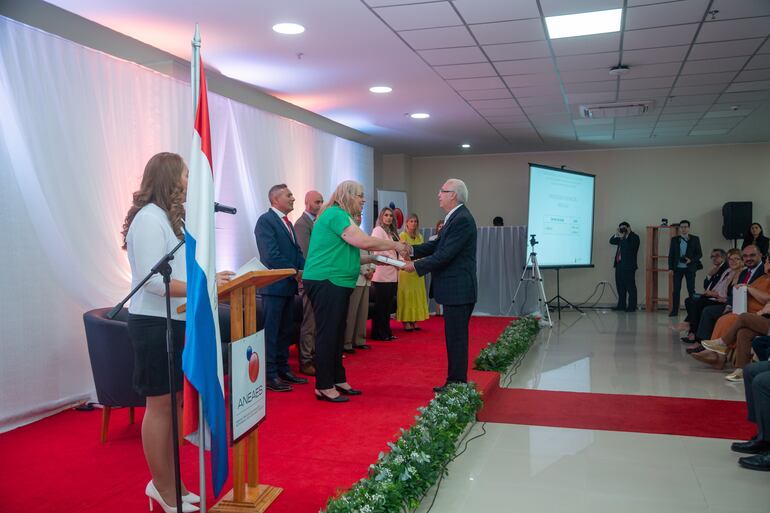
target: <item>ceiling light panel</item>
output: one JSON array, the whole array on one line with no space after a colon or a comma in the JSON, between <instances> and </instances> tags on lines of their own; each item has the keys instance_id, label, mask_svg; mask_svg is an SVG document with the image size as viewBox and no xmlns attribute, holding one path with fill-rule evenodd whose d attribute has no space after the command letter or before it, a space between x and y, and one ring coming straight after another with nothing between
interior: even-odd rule
<instances>
[{"instance_id":1,"label":"ceiling light panel","mask_svg":"<svg viewBox=\"0 0 770 513\"><path fill-rule=\"evenodd\" d=\"M295 23L290 23L278 23L272 26L272 30L280 34L289 35L297 35L302 33L306 30L302 25Z\"/></svg>"},{"instance_id":2,"label":"ceiling light panel","mask_svg":"<svg viewBox=\"0 0 770 513\"><path fill-rule=\"evenodd\" d=\"M475 42L468 30L462 26L456 27L446 27L403 31L398 33L412 48L417 50L441 48L447 48L469 46L475 45Z\"/></svg>"},{"instance_id":3,"label":"ceiling light panel","mask_svg":"<svg viewBox=\"0 0 770 513\"><path fill-rule=\"evenodd\" d=\"M428 3L378 8L373 10L395 31L453 26L460 26L462 22L452 7L448 2L433 2Z\"/></svg>"},{"instance_id":4,"label":"ceiling light panel","mask_svg":"<svg viewBox=\"0 0 770 513\"><path fill-rule=\"evenodd\" d=\"M471 25L470 28L476 38L481 45L532 41L545 40L545 35L543 31L542 24L539 18L530 19Z\"/></svg>"},{"instance_id":5,"label":"ceiling light panel","mask_svg":"<svg viewBox=\"0 0 770 513\"><path fill-rule=\"evenodd\" d=\"M696 42L701 42L722 41L734 39L737 33L741 38L764 37L770 35L770 16L764 17L732 20L720 21L709 21L704 24L700 31Z\"/></svg>"},{"instance_id":6,"label":"ceiling light panel","mask_svg":"<svg viewBox=\"0 0 770 513\"><path fill-rule=\"evenodd\" d=\"M487 59L477 46L459 48L426 50L418 51L418 54L424 58L430 65L438 66L438 65L461 64L487 62Z\"/></svg>"},{"instance_id":7,"label":"ceiling light panel","mask_svg":"<svg viewBox=\"0 0 770 513\"><path fill-rule=\"evenodd\" d=\"M604 52L610 52L618 50L620 45L620 33L611 33L607 34L603 34L561 39L551 41L555 56L562 56L599 53Z\"/></svg>"},{"instance_id":8,"label":"ceiling light panel","mask_svg":"<svg viewBox=\"0 0 770 513\"><path fill-rule=\"evenodd\" d=\"M636 7L632 7L627 10L625 26L626 30L638 29L656 27L663 25L671 25L693 23L697 23L702 20L708 6L710 0L686 0L682 1L665 3Z\"/></svg>"},{"instance_id":9,"label":"ceiling light panel","mask_svg":"<svg viewBox=\"0 0 770 513\"><path fill-rule=\"evenodd\" d=\"M551 40L562 38L573 37L614 32L618 32L620 28L622 9L613 9L601 11L587 12L557 16L546 16L545 21L547 26L548 34Z\"/></svg>"},{"instance_id":10,"label":"ceiling light panel","mask_svg":"<svg viewBox=\"0 0 770 513\"><path fill-rule=\"evenodd\" d=\"M539 0L545 17L552 16L567 15L616 9L623 7L623 0Z\"/></svg>"},{"instance_id":11,"label":"ceiling light panel","mask_svg":"<svg viewBox=\"0 0 770 513\"><path fill-rule=\"evenodd\" d=\"M689 24L669 27L665 27L637 30L628 30L624 31L624 51L629 50L684 45L688 45L692 42L699 24Z\"/></svg>"}]
</instances>

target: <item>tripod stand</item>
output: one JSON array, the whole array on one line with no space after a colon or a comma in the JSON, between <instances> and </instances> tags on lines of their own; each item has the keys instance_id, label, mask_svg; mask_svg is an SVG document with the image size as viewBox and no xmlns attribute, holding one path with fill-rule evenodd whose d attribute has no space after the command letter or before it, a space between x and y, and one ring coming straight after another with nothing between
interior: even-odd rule
<instances>
[{"instance_id":1,"label":"tripod stand","mask_svg":"<svg viewBox=\"0 0 770 513\"><path fill-rule=\"evenodd\" d=\"M565 298L560 295L560 268L556 266L557 280L557 295L546 303L550 306L556 300L556 308L559 320L560 318L561 311L563 307L564 308L570 307L578 312L582 314L583 311ZM564 303L564 306L561 305Z\"/></svg>"},{"instance_id":2,"label":"tripod stand","mask_svg":"<svg viewBox=\"0 0 770 513\"><path fill-rule=\"evenodd\" d=\"M524 281L531 282L536 282L538 287L538 309L542 314L549 327L553 326L544 289L543 280L537 260L537 255L533 247L537 244L534 233L530 238L530 242L531 250L521 276L512 300L512 306L516 303L516 299L520 291ZM526 306L522 303L522 307ZM527 277L528 271L530 271Z\"/></svg>"}]
</instances>

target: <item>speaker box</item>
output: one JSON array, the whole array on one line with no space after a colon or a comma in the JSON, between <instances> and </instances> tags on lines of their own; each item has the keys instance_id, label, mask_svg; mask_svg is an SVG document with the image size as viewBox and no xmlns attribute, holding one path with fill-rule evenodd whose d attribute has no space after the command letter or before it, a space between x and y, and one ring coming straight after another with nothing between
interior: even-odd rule
<instances>
[{"instance_id":1,"label":"speaker box","mask_svg":"<svg viewBox=\"0 0 770 513\"><path fill-rule=\"evenodd\" d=\"M753 202L726 202L722 208L723 222L722 231L723 235L726 239L733 240L742 239L746 237L753 218L752 211Z\"/></svg>"}]
</instances>

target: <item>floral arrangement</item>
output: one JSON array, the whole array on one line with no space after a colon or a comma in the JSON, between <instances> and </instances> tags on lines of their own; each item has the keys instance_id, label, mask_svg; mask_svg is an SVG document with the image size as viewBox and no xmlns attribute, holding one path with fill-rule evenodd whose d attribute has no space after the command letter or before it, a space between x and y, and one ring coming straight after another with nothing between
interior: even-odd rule
<instances>
[{"instance_id":1,"label":"floral arrangement","mask_svg":"<svg viewBox=\"0 0 770 513\"><path fill-rule=\"evenodd\" d=\"M349 490L329 500L323 513L392 513L416 509L424 495L446 471L446 466L455 454L457 441L468 424L475 420L475 416L482 403L473 383L449 385L445 391L437 395L427 406L419 408L415 424L407 430L402 428L399 439L388 444L390 451L380 453L377 462L369 467L368 476L355 483Z\"/></svg>"},{"instance_id":2,"label":"floral arrangement","mask_svg":"<svg viewBox=\"0 0 770 513\"><path fill-rule=\"evenodd\" d=\"M517 357L524 354L530 347L540 329L539 319L533 316L525 316L511 322L498 337L497 341L489 343L479 354L475 360L475 369L480 370L503 372L507 370Z\"/></svg>"}]
</instances>

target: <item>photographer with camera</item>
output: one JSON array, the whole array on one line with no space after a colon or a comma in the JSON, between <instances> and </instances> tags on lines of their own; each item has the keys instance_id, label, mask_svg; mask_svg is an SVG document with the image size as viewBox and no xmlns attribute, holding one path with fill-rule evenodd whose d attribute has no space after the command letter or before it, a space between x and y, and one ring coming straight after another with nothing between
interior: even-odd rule
<instances>
[{"instance_id":1,"label":"photographer with camera","mask_svg":"<svg viewBox=\"0 0 770 513\"><path fill-rule=\"evenodd\" d=\"M624 221L619 224L617 232L609 239L609 243L617 246L613 265L615 269L615 278L618 295L618 304L612 310L633 312L637 307L637 290L635 282L635 273L637 269L637 255L640 243L638 235L631 230L629 223Z\"/></svg>"},{"instance_id":2,"label":"photographer with camera","mask_svg":"<svg viewBox=\"0 0 770 513\"><path fill-rule=\"evenodd\" d=\"M695 292L695 275L698 269L704 269L701 262L702 252L699 238L689 233L691 223L687 220L682 220L678 225L678 235L671 239L668 258L669 270L673 271L673 288L671 309L669 314L670 318L677 316L680 304L680 292L682 279L685 279L689 297L692 298Z\"/></svg>"}]
</instances>

